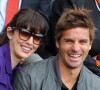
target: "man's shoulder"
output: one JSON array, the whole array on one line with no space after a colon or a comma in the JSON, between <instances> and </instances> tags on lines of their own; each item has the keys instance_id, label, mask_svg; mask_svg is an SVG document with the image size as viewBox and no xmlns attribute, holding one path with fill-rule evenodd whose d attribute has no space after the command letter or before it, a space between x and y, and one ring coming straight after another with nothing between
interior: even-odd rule
<instances>
[{"instance_id":1,"label":"man's shoulder","mask_svg":"<svg viewBox=\"0 0 100 90\"><path fill-rule=\"evenodd\" d=\"M50 57L47 59L40 61L37 62L33 62L22 67L20 71L20 72L24 72L29 74L30 72L30 74L37 73L41 73L42 71L42 73L46 72L46 69L51 66L54 60L52 60L56 57L51 56L53 57Z\"/></svg>"},{"instance_id":2,"label":"man's shoulder","mask_svg":"<svg viewBox=\"0 0 100 90\"><path fill-rule=\"evenodd\" d=\"M85 69L85 77L91 81L92 79L94 83L95 83L99 82L100 84L100 77L90 71L88 68L84 67Z\"/></svg>"},{"instance_id":3,"label":"man's shoulder","mask_svg":"<svg viewBox=\"0 0 100 90\"><path fill-rule=\"evenodd\" d=\"M52 77L51 73L52 75L52 67L55 57L51 57L45 60L40 61L35 63L31 63L24 66L18 71L15 78L13 87L17 90L18 88L18 90L22 90L22 86L24 88L28 87L26 88L29 88L30 85L32 85L32 90L34 90L35 87L37 89L35 90L39 90L41 88L41 84L42 86L45 82L45 81L49 79L49 80L52 79L48 76L51 76ZM30 89L26 89L28 90Z\"/></svg>"},{"instance_id":4,"label":"man's shoulder","mask_svg":"<svg viewBox=\"0 0 100 90\"><path fill-rule=\"evenodd\" d=\"M99 77L91 72L89 69L84 66L83 67L80 74L78 84L78 90L82 90L80 89L87 90L100 90L100 84L99 86L100 81L100 77Z\"/></svg>"}]
</instances>

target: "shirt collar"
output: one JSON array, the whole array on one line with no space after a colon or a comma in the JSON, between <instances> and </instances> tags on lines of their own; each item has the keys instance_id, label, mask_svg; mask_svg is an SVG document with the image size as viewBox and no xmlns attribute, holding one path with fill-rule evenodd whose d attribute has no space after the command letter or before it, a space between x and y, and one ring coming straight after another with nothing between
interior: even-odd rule
<instances>
[{"instance_id":1,"label":"shirt collar","mask_svg":"<svg viewBox=\"0 0 100 90\"><path fill-rule=\"evenodd\" d=\"M53 61L54 61L52 68L54 68L51 70L55 70L53 71L54 73L55 78L58 83L58 85L59 83L61 87L62 84L60 72L58 61L58 55L57 55L55 56Z\"/></svg>"},{"instance_id":2,"label":"shirt collar","mask_svg":"<svg viewBox=\"0 0 100 90\"><path fill-rule=\"evenodd\" d=\"M60 69L59 68L58 59L58 55L56 55L56 57L54 59L53 68L55 69L51 69L55 71L53 71L55 75L53 75L57 77L56 78L57 80L62 87L63 83L61 79ZM77 85L79 80L80 74L77 80L76 85ZM81 72L83 71L84 67L83 65L82 68ZM81 74L82 74L83 73L81 73ZM81 81L81 80L80 79L80 81Z\"/></svg>"}]
</instances>

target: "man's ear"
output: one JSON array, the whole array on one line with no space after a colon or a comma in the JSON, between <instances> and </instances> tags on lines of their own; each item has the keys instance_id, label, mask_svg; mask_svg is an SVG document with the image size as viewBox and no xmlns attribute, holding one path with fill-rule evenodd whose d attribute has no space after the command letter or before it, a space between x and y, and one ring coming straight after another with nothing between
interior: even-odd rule
<instances>
[{"instance_id":1,"label":"man's ear","mask_svg":"<svg viewBox=\"0 0 100 90\"><path fill-rule=\"evenodd\" d=\"M56 47L59 48L59 43L56 39Z\"/></svg>"},{"instance_id":2,"label":"man's ear","mask_svg":"<svg viewBox=\"0 0 100 90\"><path fill-rule=\"evenodd\" d=\"M91 46L90 45L89 50L91 50Z\"/></svg>"},{"instance_id":3,"label":"man's ear","mask_svg":"<svg viewBox=\"0 0 100 90\"><path fill-rule=\"evenodd\" d=\"M91 50L91 48L93 41L91 41L90 44L89 50Z\"/></svg>"},{"instance_id":4,"label":"man's ear","mask_svg":"<svg viewBox=\"0 0 100 90\"><path fill-rule=\"evenodd\" d=\"M12 39L13 31L12 33L12 28L11 27L7 27L7 37L10 39Z\"/></svg>"}]
</instances>

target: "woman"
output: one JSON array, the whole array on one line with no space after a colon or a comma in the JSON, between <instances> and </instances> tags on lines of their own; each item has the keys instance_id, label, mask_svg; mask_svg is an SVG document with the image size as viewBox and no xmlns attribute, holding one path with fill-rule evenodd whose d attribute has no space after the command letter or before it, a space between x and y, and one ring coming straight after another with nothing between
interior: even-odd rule
<instances>
[{"instance_id":1,"label":"woman","mask_svg":"<svg viewBox=\"0 0 100 90\"><path fill-rule=\"evenodd\" d=\"M0 90L12 90L11 83L12 85L12 80L14 77L14 75L15 71L19 69L20 67L19 63L22 62L34 52L35 52L38 47L43 39L44 35L45 37L46 31L45 21L44 19L39 13L27 8L28 9L23 9L18 12L13 18L12 20L4 29L1 36L0 37Z\"/></svg>"}]
</instances>

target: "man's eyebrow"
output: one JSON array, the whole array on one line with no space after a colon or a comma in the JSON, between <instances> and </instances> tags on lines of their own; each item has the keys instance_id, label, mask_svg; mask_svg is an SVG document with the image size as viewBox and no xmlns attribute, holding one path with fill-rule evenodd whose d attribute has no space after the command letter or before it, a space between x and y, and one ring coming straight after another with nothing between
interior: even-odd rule
<instances>
[{"instance_id":1,"label":"man's eyebrow","mask_svg":"<svg viewBox=\"0 0 100 90\"><path fill-rule=\"evenodd\" d=\"M65 41L74 41L72 39L68 38L64 38Z\"/></svg>"},{"instance_id":2,"label":"man's eyebrow","mask_svg":"<svg viewBox=\"0 0 100 90\"><path fill-rule=\"evenodd\" d=\"M87 39L83 39L79 41L83 42L87 42L89 40Z\"/></svg>"}]
</instances>

